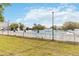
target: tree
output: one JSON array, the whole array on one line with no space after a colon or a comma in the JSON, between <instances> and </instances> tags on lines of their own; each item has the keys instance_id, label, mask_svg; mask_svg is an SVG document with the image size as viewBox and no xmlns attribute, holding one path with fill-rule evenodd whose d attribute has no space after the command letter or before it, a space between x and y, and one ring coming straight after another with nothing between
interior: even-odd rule
<instances>
[{"instance_id":1,"label":"tree","mask_svg":"<svg viewBox=\"0 0 79 59\"><path fill-rule=\"evenodd\" d=\"M24 29L24 24L20 23L19 24L19 29L22 30Z\"/></svg>"},{"instance_id":2,"label":"tree","mask_svg":"<svg viewBox=\"0 0 79 59\"><path fill-rule=\"evenodd\" d=\"M32 30L30 29L32 28L26 27L27 32L28 30Z\"/></svg>"},{"instance_id":3,"label":"tree","mask_svg":"<svg viewBox=\"0 0 79 59\"><path fill-rule=\"evenodd\" d=\"M46 27L39 24L37 25L38 24L34 24L33 29L34 30L44 30Z\"/></svg>"},{"instance_id":4,"label":"tree","mask_svg":"<svg viewBox=\"0 0 79 59\"><path fill-rule=\"evenodd\" d=\"M64 30L73 30L77 28L77 23L75 22L68 21L70 22L65 22L62 27Z\"/></svg>"},{"instance_id":5,"label":"tree","mask_svg":"<svg viewBox=\"0 0 79 59\"><path fill-rule=\"evenodd\" d=\"M4 17L1 13L0 16L0 22L4 22Z\"/></svg>"},{"instance_id":6,"label":"tree","mask_svg":"<svg viewBox=\"0 0 79 59\"><path fill-rule=\"evenodd\" d=\"M12 23L11 25L10 23L9 29L12 30L17 30L18 26L18 24L16 23Z\"/></svg>"},{"instance_id":7,"label":"tree","mask_svg":"<svg viewBox=\"0 0 79 59\"><path fill-rule=\"evenodd\" d=\"M38 34L39 32L39 30L44 30L46 27L39 24L34 24L33 28L31 29L36 30L37 30Z\"/></svg>"},{"instance_id":8,"label":"tree","mask_svg":"<svg viewBox=\"0 0 79 59\"><path fill-rule=\"evenodd\" d=\"M6 7L10 5L9 3L0 3L0 22L4 22L4 20L3 11L4 11Z\"/></svg>"},{"instance_id":9,"label":"tree","mask_svg":"<svg viewBox=\"0 0 79 59\"><path fill-rule=\"evenodd\" d=\"M76 29L79 29L79 22L76 22Z\"/></svg>"},{"instance_id":10,"label":"tree","mask_svg":"<svg viewBox=\"0 0 79 59\"><path fill-rule=\"evenodd\" d=\"M51 28L54 30L56 30L57 26L55 25L54 24Z\"/></svg>"}]
</instances>

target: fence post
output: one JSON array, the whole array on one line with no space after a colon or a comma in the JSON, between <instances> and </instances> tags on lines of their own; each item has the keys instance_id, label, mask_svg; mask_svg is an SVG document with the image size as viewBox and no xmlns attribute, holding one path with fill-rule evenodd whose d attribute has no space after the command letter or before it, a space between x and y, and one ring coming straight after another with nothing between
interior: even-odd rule
<instances>
[{"instance_id":1,"label":"fence post","mask_svg":"<svg viewBox=\"0 0 79 59\"><path fill-rule=\"evenodd\" d=\"M7 35L9 35L9 19L7 22Z\"/></svg>"},{"instance_id":2,"label":"fence post","mask_svg":"<svg viewBox=\"0 0 79 59\"><path fill-rule=\"evenodd\" d=\"M23 38L24 36L24 29L23 31Z\"/></svg>"},{"instance_id":3,"label":"fence post","mask_svg":"<svg viewBox=\"0 0 79 59\"><path fill-rule=\"evenodd\" d=\"M76 40L75 34L75 30L73 30L74 42L74 46L75 44L75 38Z\"/></svg>"}]
</instances>

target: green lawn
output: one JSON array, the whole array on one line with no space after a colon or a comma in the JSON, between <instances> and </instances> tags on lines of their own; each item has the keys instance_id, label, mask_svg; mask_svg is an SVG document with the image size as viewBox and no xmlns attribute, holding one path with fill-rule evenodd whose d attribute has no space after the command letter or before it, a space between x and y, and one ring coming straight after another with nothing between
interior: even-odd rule
<instances>
[{"instance_id":1,"label":"green lawn","mask_svg":"<svg viewBox=\"0 0 79 59\"><path fill-rule=\"evenodd\" d=\"M56 56L61 55L79 55L79 45L75 45L61 42L49 41L43 40L39 40L29 39L17 37L5 36L1 36L0 34L0 55L14 55L19 56L17 55L22 56L32 56L30 55L35 56L47 56L50 55L48 56L58 55Z\"/></svg>"}]
</instances>

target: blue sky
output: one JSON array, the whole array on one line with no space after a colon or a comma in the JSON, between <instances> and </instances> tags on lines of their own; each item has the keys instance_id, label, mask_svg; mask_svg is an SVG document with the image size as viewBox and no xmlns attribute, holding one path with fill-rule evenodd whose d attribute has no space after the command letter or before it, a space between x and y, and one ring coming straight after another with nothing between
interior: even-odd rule
<instances>
[{"instance_id":1,"label":"blue sky","mask_svg":"<svg viewBox=\"0 0 79 59\"><path fill-rule=\"evenodd\" d=\"M34 23L39 24L40 24L44 25L48 27L52 26L52 10L54 13L54 24L58 25L62 25L65 21L79 21L79 4L61 4L51 3L47 4L49 3L45 4L47 3L42 3L38 4L37 2L37 4L31 3L24 3L26 4L22 3L14 3L16 4L11 4L11 6L6 7L4 11L5 20L9 20L12 24L12 22L16 22L19 23L20 22L26 25L27 26L32 27L32 26Z\"/></svg>"}]
</instances>

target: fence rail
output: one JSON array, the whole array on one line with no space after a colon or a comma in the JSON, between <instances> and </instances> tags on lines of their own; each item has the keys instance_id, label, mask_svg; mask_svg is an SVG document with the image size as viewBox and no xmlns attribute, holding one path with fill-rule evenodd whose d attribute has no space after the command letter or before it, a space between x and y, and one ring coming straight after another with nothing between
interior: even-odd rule
<instances>
[{"instance_id":1,"label":"fence rail","mask_svg":"<svg viewBox=\"0 0 79 59\"><path fill-rule=\"evenodd\" d=\"M52 32L48 33L50 32L43 32L45 33L41 32L37 33L38 32L30 31L25 31L27 32L19 31L14 31L16 32L12 31L0 31L0 34L7 35L12 35L25 37L30 37L39 38L52 40L53 39L52 35L53 37Z\"/></svg>"},{"instance_id":2,"label":"fence rail","mask_svg":"<svg viewBox=\"0 0 79 59\"><path fill-rule=\"evenodd\" d=\"M73 32L65 31L55 31L54 34L54 40L63 41L70 41L75 42L79 42L79 31L71 31Z\"/></svg>"},{"instance_id":3,"label":"fence rail","mask_svg":"<svg viewBox=\"0 0 79 59\"><path fill-rule=\"evenodd\" d=\"M53 40L54 39L55 40L62 41L66 41L79 42L79 31L72 31L71 33L68 31L54 31L54 36L52 32L45 32L41 31L38 33L34 31L25 31L27 32L19 31L14 31L16 32L12 31L0 31L0 34L7 35L12 35L26 37L30 37L39 38ZM75 35L74 36L74 34L75 34Z\"/></svg>"}]
</instances>

